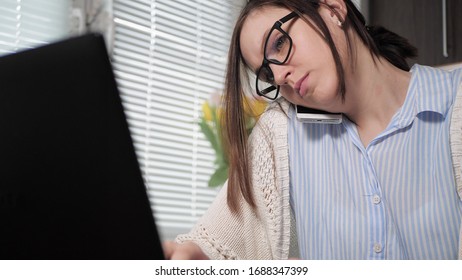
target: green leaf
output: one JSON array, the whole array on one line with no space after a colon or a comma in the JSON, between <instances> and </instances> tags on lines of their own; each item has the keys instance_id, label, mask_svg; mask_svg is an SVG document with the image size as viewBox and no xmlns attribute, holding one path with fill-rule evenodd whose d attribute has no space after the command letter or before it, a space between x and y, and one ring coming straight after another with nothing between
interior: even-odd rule
<instances>
[{"instance_id":1,"label":"green leaf","mask_svg":"<svg viewBox=\"0 0 462 280\"><path fill-rule=\"evenodd\" d=\"M218 187L223 185L226 181L228 177L228 166L226 165L221 165L223 166L219 166L215 173L211 175L211 176L208 183L209 187Z\"/></svg>"},{"instance_id":2,"label":"green leaf","mask_svg":"<svg viewBox=\"0 0 462 280\"><path fill-rule=\"evenodd\" d=\"M247 130L253 130L251 129L255 126L256 122L255 118L248 116L247 115L245 121L246 127Z\"/></svg>"},{"instance_id":3,"label":"green leaf","mask_svg":"<svg viewBox=\"0 0 462 280\"><path fill-rule=\"evenodd\" d=\"M215 154L216 157L214 163L217 167L218 166L226 165L226 161L225 163L224 158L222 151L218 152L217 150Z\"/></svg>"},{"instance_id":4,"label":"green leaf","mask_svg":"<svg viewBox=\"0 0 462 280\"><path fill-rule=\"evenodd\" d=\"M219 152L221 152L221 148L220 148L218 143L216 134L214 131L202 117L201 120L199 123L200 128L204 135L211 144L212 147L218 155Z\"/></svg>"}]
</instances>

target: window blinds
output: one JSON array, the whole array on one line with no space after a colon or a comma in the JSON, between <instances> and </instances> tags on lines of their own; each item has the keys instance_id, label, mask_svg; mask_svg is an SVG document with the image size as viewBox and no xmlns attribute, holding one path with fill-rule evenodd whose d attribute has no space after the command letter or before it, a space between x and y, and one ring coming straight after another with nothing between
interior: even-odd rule
<instances>
[{"instance_id":1,"label":"window blinds","mask_svg":"<svg viewBox=\"0 0 462 280\"><path fill-rule=\"evenodd\" d=\"M43 44L57 39L67 35L69 30L69 1L57 0L1 0L0 5L0 55L11 53L23 49Z\"/></svg>"},{"instance_id":2,"label":"window blinds","mask_svg":"<svg viewBox=\"0 0 462 280\"><path fill-rule=\"evenodd\" d=\"M227 54L233 23L243 1L229 0L113 0L115 28L113 55L113 64L138 157L141 166L156 220L161 236L165 239L172 239L179 233L187 232L208 207L218 190L207 187L208 180L214 169L214 153L197 124L203 103L211 93L222 91Z\"/></svg>"}]
</instances>

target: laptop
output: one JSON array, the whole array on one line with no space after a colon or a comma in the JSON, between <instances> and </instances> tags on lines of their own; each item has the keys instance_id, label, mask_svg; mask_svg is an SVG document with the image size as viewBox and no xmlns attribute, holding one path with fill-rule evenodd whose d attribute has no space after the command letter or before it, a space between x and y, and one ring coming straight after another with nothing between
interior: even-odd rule
<instances>
[{"instance_id":1,"label":"laptop","mask_svg":"<svg viewBox=\"0 0 462 280\"><path fill-rule=\"evenodd\" d=\"M110 259L163 259L163 255L156 227L111 66L102 35L88 34L0 58L0 259Z\"/></svg>"}]
</instances>

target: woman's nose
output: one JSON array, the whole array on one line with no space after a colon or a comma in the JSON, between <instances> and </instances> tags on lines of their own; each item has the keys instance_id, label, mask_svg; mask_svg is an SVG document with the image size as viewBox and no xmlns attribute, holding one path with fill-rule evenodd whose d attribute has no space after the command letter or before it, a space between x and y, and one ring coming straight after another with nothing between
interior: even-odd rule
<instances>
[{"instance_id":1,"label":"woman's nose","mask_svg":"<svg viewBox=\"0 0 462 280\"><path fill-rule=\"evenodd\" d=\"M283 85L288 84L289 78L292 73L292 70L290 65L285 65L287 64L280 65L272 64L270 66L273 73L274 77L275 84L279 85Z\"/></svg>"}]
</instances>

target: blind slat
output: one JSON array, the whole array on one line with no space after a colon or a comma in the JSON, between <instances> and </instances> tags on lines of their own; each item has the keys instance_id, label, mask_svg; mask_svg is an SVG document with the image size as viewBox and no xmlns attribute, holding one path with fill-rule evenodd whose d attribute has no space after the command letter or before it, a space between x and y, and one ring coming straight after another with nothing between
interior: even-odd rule
<instances>
[{"instance_id":1,"label":"blind slat","mask_svg":"<svg viewBox=\"0 0 462 280\"><path fill-rule=\"evenodd\" d=\"M3 0L0 9L0 55L3 55L20 50L26 49L54 41L61 38L66 37L69 30L69 17L70 1L54 0Z\"/></svg>"},{"instance_id":2,"label":"blind slat","mask_svg":"<svg viewBox=\"0 0 462 280\"><path fill-rule=\"evenodd\" d=\"M113 59L113 65L133 139L159 229L164 238L170 238L189 229L204 212L215 196L218 190L207 187L207 183L214 170L215 153L201 131L197 123L201 114L202 103L214 92L222 90L227 52L235 16L243 2L232 0L203 1L199 0L170 0L142 1L114 0L115 28Z\"/></svg>"}]
</instances>

